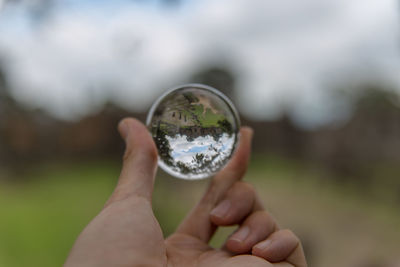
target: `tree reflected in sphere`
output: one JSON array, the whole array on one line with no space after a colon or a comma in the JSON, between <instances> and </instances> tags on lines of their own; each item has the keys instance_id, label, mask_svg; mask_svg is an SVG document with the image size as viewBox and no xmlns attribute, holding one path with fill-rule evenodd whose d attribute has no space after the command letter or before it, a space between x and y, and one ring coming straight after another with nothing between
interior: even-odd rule
<instances>
[{"instance_id":1,"label":"tree reflected in sphere","mask_svg":"<svg viewBox=\"0 0 400 267\"><path fill-rule=\"evenodd\" d=\"M189 84L170 90L159 98L153 105L147 117L147 125L158 150L160 167L173 176L185 179L199 179L210 177L224 167L231 157L238 142L240 124L237 112L230 100L219 91L211 87L199 84Z\"/></svg>"}]
</instances>

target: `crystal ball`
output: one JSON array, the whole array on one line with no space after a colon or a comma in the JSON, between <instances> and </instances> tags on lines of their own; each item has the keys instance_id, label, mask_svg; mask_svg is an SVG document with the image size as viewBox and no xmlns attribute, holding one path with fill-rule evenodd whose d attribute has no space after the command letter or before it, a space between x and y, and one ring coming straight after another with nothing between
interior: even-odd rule
<instances>
[{"instance_id":1,"label":"crystal ball","mask_svg":"<svg viewBox=\"0 0 400 267\"><path fill-rule=\"evenodd\" d=\"M159 166L168 173L178 178L194 180L210 177L224 167L232 156L238 142L240 123L238 113L230 100L215 88L199 84L188 84L170 90L157 99L151 108L147 118L147 125L158 150Z\"/></svg>"}]
</instances>

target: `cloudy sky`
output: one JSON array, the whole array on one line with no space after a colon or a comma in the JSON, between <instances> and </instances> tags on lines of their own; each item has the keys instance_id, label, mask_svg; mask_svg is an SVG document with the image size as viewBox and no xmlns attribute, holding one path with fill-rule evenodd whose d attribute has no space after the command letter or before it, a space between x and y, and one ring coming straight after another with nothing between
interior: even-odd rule
<instances>
[{"instance_id":1,"label":"cloudy sky","mask_svg":"<svg viewBox=\"0 0 400 267\"><path fill-rule=\"evenodd\" d=\"M200 164L192 162L198 154L204 156L204 160L209 160L216 156L216 158L212 161L212 165L207 167L203 167L199 175L193 174L195 175L186 176L181 173L175 171L175 168L172 168L166 164L162 163L161 165L164 170L173 175L187 179L200 178L207 174L206 171L210 172L211 170L220 167L221 169L221 162L226 162L233 152L236 145L234 143L235 139L233 135L229 138L228 134L224 133L217 142L210 135L197 137L192 141L188 143L186 135L177 135L173 137L166 136L172 149L171 155L174 161L174 165L180 162L191 168L195 167Z\"/></svg>"},{"instance_id":2,"label":"cloudy sky","mask_svg":"<svg viewBox=\"0 0 400 267\"><path fill-rule=\"evenodd\" d=\"M4 4L0 1L0 59L3 63L14 97L32 107L43 107L61 118L74 118L92 111L101 106L105 99L110 99L134 111L148 109L157 95L169 88L187 81L191 74L201 68L224 61L237 76L238 97L236 101L242 113L257 119L273 119L279 117L284 107L291 107L292 118L305 127L311 127L346 117L350 109L346 101L334 98L332 88L339 85L345 85L350 81L373 80L384 81L400 91L400 36L399 2L395 0L304 0L300 1L278 0L193 0L181 1L181 5L173 7L154 1L123 1L55 0L48 11L35 5L38 1L20 1L16 4Z\"/></svg>"},{"instance_id":3,"label":"cloudy sky","mask_svg":"<svg viewBox=\"0 0 400 267\"><path fill-rule=\"evenodd\" d=\"M217 143L211 135L196 137L192 142L188 142L186 135L171 137L167 136L169 142L172 149L171 155L176 162L180 161L186 164L190 164L197 153L205 155L205 159L210 159L214 156L218 154L219 156L214 160L216 161L223 160L227 157L231 157L229 153L233 151L235 145L234 142L235 140L233 136L229 137L225 132L221 137ZM216 150L215 152L214 147Z\"/></svg>"}]
</instances>

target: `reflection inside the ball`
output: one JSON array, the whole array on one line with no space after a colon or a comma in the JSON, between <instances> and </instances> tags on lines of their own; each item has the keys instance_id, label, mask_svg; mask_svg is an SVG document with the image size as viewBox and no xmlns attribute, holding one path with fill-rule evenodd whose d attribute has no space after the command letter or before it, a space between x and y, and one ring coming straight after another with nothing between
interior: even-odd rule
<instances>
[{"instance_id":1,"label":"reflection inside the ball","mask_svg":"<svg viewBox=\"0 0 400 267\"><path fill-rule=\"evenodd\" d=\"M213 174L222 168L230 158L236 145L238 137L238 120L235 112L229 101L223 96L212 91L207 88L201 88L191 86L179 88L171 92L158 101L152 111L148 120L148 124L159 153L160 162L160 166L169 173L180 178L193 179L205 178Z\"/></svg>"}]
</instances>

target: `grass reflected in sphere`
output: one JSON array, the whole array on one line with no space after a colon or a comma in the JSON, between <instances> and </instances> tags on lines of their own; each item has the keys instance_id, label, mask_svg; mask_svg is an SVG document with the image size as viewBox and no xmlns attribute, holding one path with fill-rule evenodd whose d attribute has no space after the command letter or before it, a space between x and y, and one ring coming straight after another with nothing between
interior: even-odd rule
<instances>
[{"instance_id":1,"label":"grass reflected in sphere","mask_svg":"<svg viewBox=\"0 0 400 267\"><path fill-rule=\"evenodd\" d=\"M159 98L153 105L147 117L147 125L158 150L160 167L173 176L185 179L200 179L210 177L224 167L231 157L238 141L240 124L237 112L230 100L219 91L211 87L199 84L189 84L170 90Z\"/></svg>"}]
</instances>

